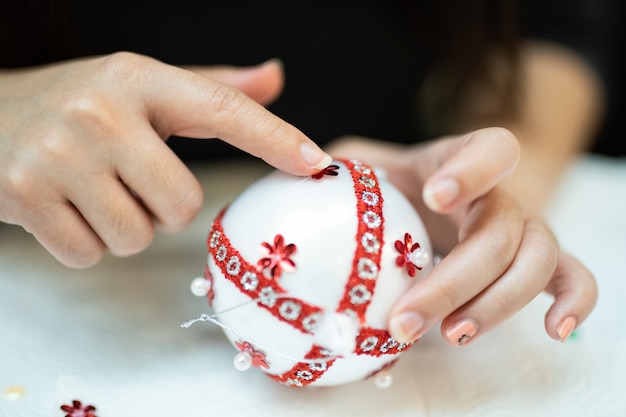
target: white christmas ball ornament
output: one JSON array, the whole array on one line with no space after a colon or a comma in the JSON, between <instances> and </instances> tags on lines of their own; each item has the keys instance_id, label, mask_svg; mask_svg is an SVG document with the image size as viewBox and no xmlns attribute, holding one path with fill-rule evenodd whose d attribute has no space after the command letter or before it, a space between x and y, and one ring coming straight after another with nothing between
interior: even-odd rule
<instances>
[{"instance_id":1,"label":"white christmas ball ornament","mask_svg":"<svg viewBox=\"0 0 626 417\"><path fill-rule=\"evenodd\" d=\"M205 291L216 312L216 319L234 346L240 351L235 362L239 369L246 369L249 363L281 383L296 387L335 385L366 378L387 369L408 346L395 341L385 328L388 315L395 302L430 269L432 261L431 246L421 219L412 206L400 192L365 163L357 160L340 160L313 177L302 178L275 171L250 186L216 217L207 240L209 252L206 275L210 288ZM381 382L391 381L384 372Z\"/></svg>"}]
</instances>

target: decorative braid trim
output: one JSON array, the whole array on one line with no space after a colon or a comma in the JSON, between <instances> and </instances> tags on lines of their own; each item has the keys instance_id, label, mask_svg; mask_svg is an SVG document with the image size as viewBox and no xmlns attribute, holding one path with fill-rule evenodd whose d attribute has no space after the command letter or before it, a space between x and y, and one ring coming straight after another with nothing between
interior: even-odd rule
<instances>
[{"instance_id":1,"label":"decorative braid trim","mask_svg":"<svg viewBox=\"0 0 626 417\"><path fill-rule=\"evenodd\" d=\"M288 324L306 334L311 334L319 316L323 312L322 308L307 303L300 299L284 296L286 292L274 278L268 277L243 258L238 250L234 248L222 228L221 221L226 210L226 207L216 218L207 240L208 250L216 264L220 269L223 275L237 287L240 291L251 299L260 299L258 305L268 311L280 320Z\"/></svg>"},{"instance_id":2,"label":"decorative braid trim","mask_svg":"<svg viewBox=\"0 0 626 417\"><path fill-rule=\"evenodd\" d=\"M346 285L343 297L336 311L355 315L361 323L365 323L365 315L374 293L380 269L380 263L384 238L383 199L377 178L372 168L359 160L345 160L344 163L352 176L356 201L356 208L358 223L355 239L357 244L352 264L352 270Z\"/></svg>"}]
</instances>

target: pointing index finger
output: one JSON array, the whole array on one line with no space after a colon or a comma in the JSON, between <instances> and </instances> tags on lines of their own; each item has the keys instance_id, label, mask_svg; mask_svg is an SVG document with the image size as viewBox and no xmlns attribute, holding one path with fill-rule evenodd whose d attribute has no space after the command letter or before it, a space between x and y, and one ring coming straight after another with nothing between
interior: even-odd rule
<instances>
[{"instance_id":1,"label":"pointing index finger","mask_svg":"<svg viewBox=\"0 0 626 417\"><path fill-rule=\"evenodd\" d=\"M326 167L331 163L332 158L318 147L313 141L296 128L278 117L237 89L182 69L156 62L162 66L150 73L153 79L143 83L145 100L149 105L149 111L152 123L161 134L174 134L194 138L218 138L253 155L261 158L275 167L297 175L309 175ZM152 85L160 85L157 91Z\"/></svg>"}]
</instances>

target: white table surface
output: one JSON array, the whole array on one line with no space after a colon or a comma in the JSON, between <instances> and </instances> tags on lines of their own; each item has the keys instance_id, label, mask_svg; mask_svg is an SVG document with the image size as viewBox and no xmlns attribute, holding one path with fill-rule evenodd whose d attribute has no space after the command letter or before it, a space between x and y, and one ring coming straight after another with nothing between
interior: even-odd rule
<instances>
[{"instance_id":1,"label":"white table surface","mask_svg":"<svg viewBox=\"0 0 626 417\"><path fill-rule=\"evenodd\" d=\"M159 234L147 252L125 259L107 257L99 266L86 270L70 270L60 265L20 228L0 225L0 417L64 416L59 407L75 398L97 407L98 417L179 416L516 416L626 416L626 162L588 156L574 164L563 180L548 216L564 248L577 255L596 275L601 292L597 309L571 340L563 344L550 340L543 330L543 315L551 300L543 294L509 322L465 348L452 348L442 341L437 330L430 332L393 367L394 384L388 389L378 389L370 379L334 388L293 389L277 384L256 370L237 372L231 363L236 352L219 329L204 322L182 330L179 324L209 310L204 299L192 296L188 285L194 277L202 275L206 256L205 237L214 215L250 182L268 169L263 166L234 164L196 170L206 189L205 209L191 227L176 235ZM16 390L22 395L9 395Z\"/></svg>"}]
</instances>

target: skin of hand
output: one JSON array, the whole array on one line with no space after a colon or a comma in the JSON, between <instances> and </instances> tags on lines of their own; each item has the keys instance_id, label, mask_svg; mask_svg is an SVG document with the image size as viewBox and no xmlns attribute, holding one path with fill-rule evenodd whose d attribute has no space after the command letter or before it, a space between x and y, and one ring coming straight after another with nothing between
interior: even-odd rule
<instances>
[{"instance_id":1,"label":"skin of hand","mask_svg":"<svg viewBox=\"0 0 626 417\"><path fill-rule=\"evenodd\" d=\"M545 317L545 328L551 338L563 341L586 319L596 305L598 290L593 275L576 259L562 250L552 232L542 219L542 213L561 172L589 140L598 121L602 106L602 92L594 75L582 61L567 51L546 44L528 44L522 53L524 92L521 105L521 115L507 120L494 120L494 125L510 128L481 128L468 134L452 136L408 147L362 138L348 137L339 140L327 150L335 156L360 158L385 170L389 179L410 199L422 217L436 250L445 256L426 278L419 282L399 300L390 313L388 324L392 337L404 342L416 340L440 321L443 338L457 346L464 345L493 329L520 310L544 290L555 297Z\"/></svg>"},{"instance_id":2,"label":"skin of hand","mask_svg":"<svg viewBox=\"0 0 626 417\"><path fill-rule=\"evenodd\" d=\"M386 143L364 138L345 138L329 149L333 155L359 158L384 169L389 180L410 199L422 217L436 251L447 254L425 278L419 281L397 303L390 313L388 325L393 338L403 342L415 341L440 321L443 337L454 345L464 345L494 328L520 310L545 289L556 297L546 317L546 330L551 337L560 340L572 317L578 325L589 315L596 302L597 291L593 275L575 259L560 250L554 235L540 218L525 212L517 197L508 191L503 180L516 168L520 154L518 142L511 132L502 128L486 128L461 136L448 137L419 145L391 147Z\"/></svg>"},{"instance_id":3,"label":"skin of hand","mask_svg":"<svg viewBox=\"0 0 626 417\"><path fill-rule=\"evenodd\" d=\"M271 61L255 67L177 68L141 55L123 52L110 55L65 62L42 67L0 71L0 221L21 225L61 262L70 267L88 267L98 262L107 249L116 256L127 256L145 249L153 240L155 223L167 230L179 230L190 222L200 210L203 201L202 190L197 180L163 141L172 135L200 138L219 138L267 162L275 167L297 175L309 175L327 166L332 159L300 131L269 112L262 105L276 97L282 88L283 78L280 62Z\"/></svg>"}]
</instances>

